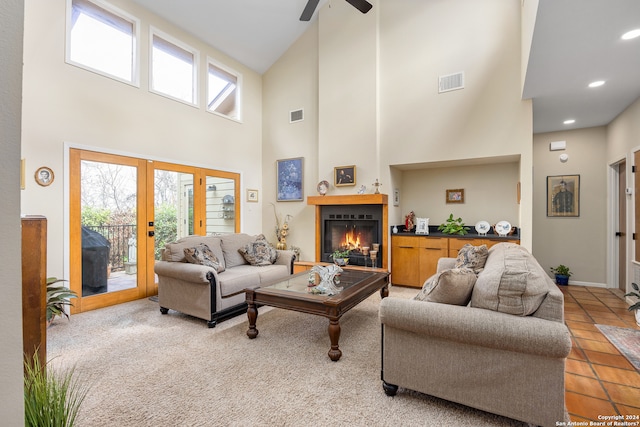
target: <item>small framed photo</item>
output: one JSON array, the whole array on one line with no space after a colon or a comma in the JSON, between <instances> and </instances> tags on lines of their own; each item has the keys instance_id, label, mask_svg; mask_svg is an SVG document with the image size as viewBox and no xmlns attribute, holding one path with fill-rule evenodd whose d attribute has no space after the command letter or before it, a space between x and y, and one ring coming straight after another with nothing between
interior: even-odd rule
<instances>
[{"instance_id":1,"label":"small framed photo","mask_svg":"<svg viewBox=\"0 0 640 427\"><path fill-rule=\"evenodd\" d=\"M340 166L334 168L334 184L336 187L343 186L356 186L356 168L355 164L350 166Z\"/></svg>"},{"instance_id":2,"label":"small framed photo","mask_svg":"<svg viewBox=\"0 0 640 427\"><path fill-rule=\"evenodd\" d=\"M303 166L303 158L293 158L289 159L277 160L277 201L300 201L304 200L303 193L303 179L304 175Z\"/></svg>"},{"instance_id":3,"label":"small framed photo","mask_svg":"<svg viewBox=\"0 0 640 427\"><path fill-rule=\"evenodd\" d=\"M258 202L258 190L252 189L247 189L247 201L250 202Z\"/></svg>"},{"instance_id":4,"label":"small framed photo","mask_svg":"<svg viewBox=\"0 0 640 427\"><path fill-rule=\"evenodd\" d=\"M429 233L428 227L429 219L430 218L416 218L416 225L415 234L421 234L428 235Z\"/></svg>"},{"instance_id":5,"label":"small framed photo","mask_svg":"<svg viewBox=\"0 0 640 427\"><path fill-rule=\"evenodd\" d=\"M579 211L580 191L580 175L566 175L562 176L547 176L547 217L579 217L580 213Z\"/></svg>"},{"instance_id":6,"label":"small framed photo","mask_svg":"<svg viewBox=\"0 0 640 427\"><path fill-rule=\"evenodd\" d=\"M446 192L446 203L464 203L464 189L447 189Z\"/></svg>"},{"instance_id":7,"label":"small framed photo","mask_svg":"<svg viewBox=\"0 0 640 427\"><path fill-rule=\"evenodd\" d=\"M41 167L36 170L35 175L35 179L38 184L42 186L49 186L54 180L54 173L51 168L45 167Z\"/></svg>"}]
</instances>

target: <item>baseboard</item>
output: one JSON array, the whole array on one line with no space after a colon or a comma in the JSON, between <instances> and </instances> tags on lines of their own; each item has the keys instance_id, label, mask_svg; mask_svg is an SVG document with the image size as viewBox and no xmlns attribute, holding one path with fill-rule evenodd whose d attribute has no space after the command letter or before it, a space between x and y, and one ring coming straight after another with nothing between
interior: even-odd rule
<instances>
[{"instance_id":1,"label":"baseboard","mask_svg":"<svg viewBox=\"0 0 640 427\"><path fill-rule=\"evenodd\" d=\"M569 284L569 286L579 286L590 287L605 288L609 288L608 284L603 283L589 282L575 281L571 281L570 279Z\"/></svg>"}]
</instances>

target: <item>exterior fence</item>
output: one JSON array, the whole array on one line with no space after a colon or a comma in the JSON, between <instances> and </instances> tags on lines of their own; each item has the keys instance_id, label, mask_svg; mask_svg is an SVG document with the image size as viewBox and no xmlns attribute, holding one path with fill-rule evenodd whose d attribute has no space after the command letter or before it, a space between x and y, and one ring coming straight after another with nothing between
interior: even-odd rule
<instances>
[{"instance_id":1,"label":"exterior fence","mask_svg":"<svg viewBox=\"0 0 640 427\"><path fill-rule=\"evenodd\" d=\"M115 225L93 226L83 226L91 230L99 233L107 239L110 243L109 262L111 265L111 271L120 271L125 269L124 263L129 261L129 242L132 236L135 240L137 227L134 223L130 225Z\"/></svg>"}]
</instances>

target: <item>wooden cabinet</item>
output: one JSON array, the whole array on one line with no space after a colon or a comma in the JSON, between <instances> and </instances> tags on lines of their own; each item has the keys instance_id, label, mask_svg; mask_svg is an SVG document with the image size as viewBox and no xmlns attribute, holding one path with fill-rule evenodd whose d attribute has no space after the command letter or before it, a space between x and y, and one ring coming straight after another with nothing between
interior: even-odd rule
<instances>
[{"instance_id":1,"label":"wooden cabinet","mask_svg":"<svg viewBox=\"0 0 640 427\"><path fill-rule=\"evenodd\" d=\"M417 287L421 287L425 280L435 273L437 265L438 259L442 257L446 257L448 253L448 239L444 238L420 236L419 237L409 236L392 236L391 257L391 272L392 276L391 280L393 284Z\"/></svg>"},{"instance_id":2,"label":"wooden cabinet","mask_svg":"<svg viewBox=\"0 0 640 427\"><path fill-rule=\"evenodd\" d=\"M396 285L422 288L424 281L436 273L438 260L443 257L457 257L458 251L467 243L477 246L485 244L490 247L498 243L507 241L519 244L519 240L513 240L482 238L464 238L433 236L399 235L392 235L391 242L391 282Z\"/></svg>"}]
</instances>

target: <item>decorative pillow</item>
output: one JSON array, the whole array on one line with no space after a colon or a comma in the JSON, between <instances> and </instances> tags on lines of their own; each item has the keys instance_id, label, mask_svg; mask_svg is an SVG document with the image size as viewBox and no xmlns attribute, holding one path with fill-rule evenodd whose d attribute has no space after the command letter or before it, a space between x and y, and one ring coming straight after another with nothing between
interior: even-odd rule
<instances>
[{"instance_id":1,"label":"decorative pillow","mask_svg":"<svg viewBox=\"0 0 640 427\"><path fill-rule=\"evenodd\" d=\"M524 247L511 243L499 243L490 249L491 254L483 272L479 274L476 284L473 289L470 306L482 308L520 316L527 316L532 314L537 310L549 291L550 278L537 261Z\"/></svg>"},{"instance_id":2,"label":"decorative pillow","mask_svg":"<svg viewBox=\"0 0 640 427\"><path fill-rule=\"evenodd\" d=\"M194 247L188 248L184 248L184 254L187 262L195 264L204 265L215 269L219 273L223 271L224 269L218 259L207 245L202 243Z\"/></svg>"},{"instance_id":3,"label":"decorative pillow","mask_svg":"<svg viewBox=\"0 0 640 427\"><path fill-rule=\"evenodd\" d=\"M484 268L488 254L488 249L486 245L476 246L466 243L459 251L456 259L455 268L470 268L477 274Z\"/></svg>"},{"instance_id":4,"label":"decorative pillow","mask_svg":"<svg viewBox=\"0 0 640 427\"><path fill-rule=\"evenodd\" d=\"M466 268L455 268L437 273L425 281L421 291L414 299L416 300L433 302L456 305L467 305L471 297L472 291L477 278L476 274L472 269Z\"/></svg>"},{"instance_id":5,"label":"decorative pillow","mask_svg":"<svg viewBox=\"0 0 640 427\"><path fill-rule=\"evenodd\" d=\"M242 248L238 250L238 251L248 263L254 266L265 266L273 264L277 258L277 251L261 234L255 242L247 244Z\"/></svg>"}]
</instances>

